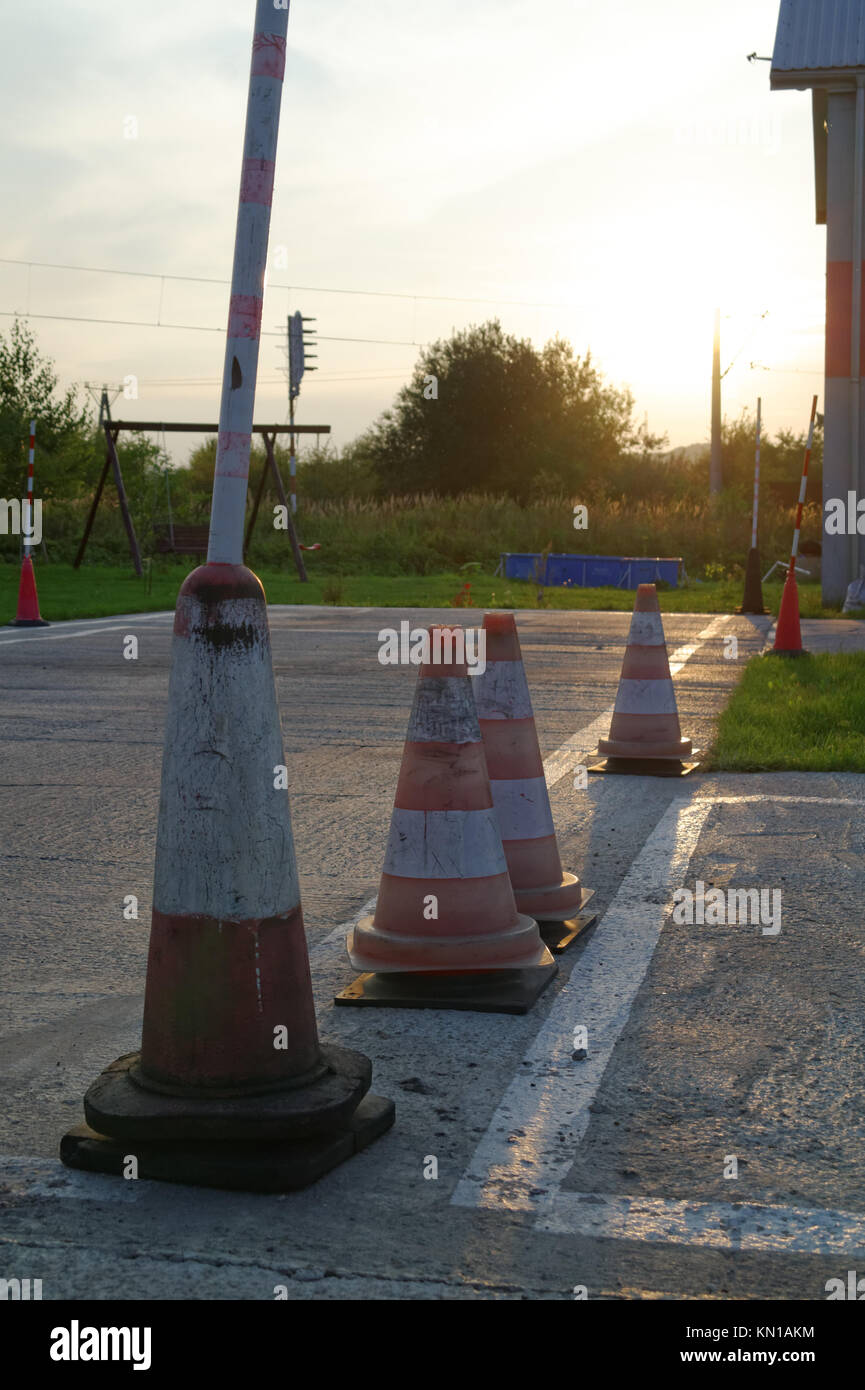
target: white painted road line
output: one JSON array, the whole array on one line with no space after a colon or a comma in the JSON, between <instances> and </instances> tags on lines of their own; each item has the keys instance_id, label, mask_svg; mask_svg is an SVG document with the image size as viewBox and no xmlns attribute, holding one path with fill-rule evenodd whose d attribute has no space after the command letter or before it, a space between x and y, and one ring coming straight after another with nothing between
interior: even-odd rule
<instances>
[{"instance_id":1,"label":"white painted road line","mask_svg":"<svg viewBox=\"0 0 865 1390\"><path fill-rule=\"evenodd\" d=\"M143 623L160 619L173 621L174 613L168 613L131 615L121 622L115 622L109 625L89 626L73 631L47 632L43 629L31 629L27 635L9 637L4 633L0 634L0 647L17 643L28 642L38 643L99 635L104 632L125 631Z\"/></svg>"},{"instance_id":2,"label":"white painted road line","mask_svg":"<svg viewBox=\"0 0 865 1390\"><path fill-rule=\"evenodd\" d=\"M573 1163L575 1150L589 1124L590 1106L648 968L663 924L671 909L673 892L686 878L689 862L713 802L710 798L693 800L693 792L673 800L639 853L519 1068L451 1201L455 1205L513 1210L535 1210L536 1197L557 1189ZM588 1058L578 1063L572 1059L574 1030L580 1024L588 1031Z\"/></svg>"},{"instance_id":3,"label":"white painted road line","mask_svg":"<svg viewBox=\"0 0 865 1390\"><path fill-rule=\"evenodd\" d=\"M533 1229L550 1234L729 1249L765 1253L832 1255L852 1259L865 1255L865 1213L742 1203L705 1202L595 1194L559 1193L540 1202L541 1212Z\"/></svg>"},{"instance_id":4,"label":"white painted road line","mask_svg":"<svg viewBox=\"0 0 865 1390\"><path fill-rule=\"evenodd\" d=\"M585 755L595 753L599 739L608 737L614 706L612 704L588 725L581 729L545 759L543 765L548 788L552 788L555 784L572 771ZM676 649L669 657L671 676L675 676L692 656L708 641L722 634L724 626L731 621L730 615L719 615L690 643Z\"/></svg>"}]
</instances>

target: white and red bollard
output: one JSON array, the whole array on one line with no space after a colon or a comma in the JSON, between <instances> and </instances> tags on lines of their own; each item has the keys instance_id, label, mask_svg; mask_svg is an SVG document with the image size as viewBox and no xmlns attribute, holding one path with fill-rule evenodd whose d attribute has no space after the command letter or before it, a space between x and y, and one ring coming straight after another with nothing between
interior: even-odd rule
<instances>
[{"instance_id":1,"label":"white and red bollard","mask_svg":"<svg viewBox=\"0 0 865 1390\"><path fill-rule=\"evenodd\" d=\"M243 528L270 213L288 14L268 0L257 1L208 558L182 585L176 610L157 840L152 921L141 1052L117 1059L90 1087L83 1102L88 1123L65 1135L60 1156L71 1166L120 1173L126 1156L136 1154L139 1176L246 1190L279 1191L306 1186L391 1127L394 1104L368 1093L372 1065L362 1054L318 1041L296 866L264 589L242 562Z\"/></svg>"}]
</instances>

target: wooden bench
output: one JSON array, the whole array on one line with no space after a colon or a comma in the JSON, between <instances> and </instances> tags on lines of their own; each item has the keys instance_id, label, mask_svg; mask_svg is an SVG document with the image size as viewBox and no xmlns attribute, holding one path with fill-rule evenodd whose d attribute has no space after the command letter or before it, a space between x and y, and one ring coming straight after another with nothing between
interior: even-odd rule
<instances>
[{"instance_id":1,"label":"wooden bench","mask_svg":"<svg viewBox=\"0 0 865 1390\"><path fill-rule=\"evenodd\" d=\"M174 524L172 528L167 525L157 528L156 552L163 554L194 555L206 555L208 549L209 533L209 525Z\"/></svg>"}]
</instances>

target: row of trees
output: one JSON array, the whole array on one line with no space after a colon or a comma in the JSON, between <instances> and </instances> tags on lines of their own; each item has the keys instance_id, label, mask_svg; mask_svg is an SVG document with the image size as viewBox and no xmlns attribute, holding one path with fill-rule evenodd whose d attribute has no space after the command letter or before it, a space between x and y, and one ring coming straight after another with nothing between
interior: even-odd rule
<instances>
[{"instance_id":1,"label":"row of trees","mask_svg":"<svg viewBox=\"0 0 865 1390\"><path fill-rule=\"evenodd\" d=\"M608 384L589 353L579 357L565 340L556 337L542 348L506 333L497 319L454 334L426 350L393 404L367 431L345 448L304 449L300 457L298 486L301 502L377 499L423 494L456 497L468 493L507 497L524 506L548 495L587 503L603 499L676 504L708 495L708 446L696 456L668 450L666 440L635 422L632 393ZM0 496L23 496L29 419L38 419L38 495L51 504L43 514L47 536L61 542L64 554L81 522L105 457L93 407L82 402L73 388L61 390L53 363L43 357L27 323L16 319L6 336L0 336ZM165 453L146 436L124 433L117 444L130 503L145 546L148 529L167 516L166 479L176 520L207 521L215 451L213 439L192 452L187 466L173 470ZM792 505L797 495L804 436L785 431L763 441L761 478L766 504ZM723 471L727 503L750 508L754 452L754 418L746 413L723 429ZM109 492L105 518L93 539L98 550L111 533L121 537ZM818 429L811 468L810 496L821 496L822 437ZM251 469L253 486L264 464L263 450L254 448ZM0 553L14 552L13 538L0 536ZM277 450L280 463L287 464L285 450Z\"/></svg>"}]
</instances>

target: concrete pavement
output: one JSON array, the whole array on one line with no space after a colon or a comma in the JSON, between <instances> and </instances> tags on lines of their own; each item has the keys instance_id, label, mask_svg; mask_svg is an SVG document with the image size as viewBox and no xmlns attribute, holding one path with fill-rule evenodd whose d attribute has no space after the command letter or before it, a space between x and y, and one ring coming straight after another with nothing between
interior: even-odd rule
<instances>
[{"instance_id":1,"label":"concrete pavement","mask_svg":"<svg viewBox=\"0 0 865 1390\"><path fill-rule=\"evenodd\" d=\"M377 631L407 615L417 626L455 613L271 609L274 655L313 977L323 1038L364 1049L374 1062L375 1089L397 1101L397 1124L387 1137L304 1193L257 1197L71 1174L55 1159L60 1133L79 1116L84 1089L104 1064L139 1041L171 615L60 625L31 634L0 634L4 803L1 868L3 976L0 1275L43 1278L44 1297L267 1298L282 1284L293 1298L570 1298L578 1285L592 1298L669 1297L823 1298L825 1282L865 1259L865 1195L858 1162L865 1123L861 1091L865 918L860 910L863 779L849 774L691 777L680 781L600 776L576 792L572 769L588 759L615 695L628 614L530 612L518 619L563 859L594 888L600 926L562 961L557 979L528 1017L332 1009L331 996L354 976L343 949L344 926L375 895L415 673L377 663ZM769 620L670 614L664 619L684 732L703 748L745 657L761 650ZM777 889L782 895L781 931L766 936L759 925L676 925L669 914L673 891L699 880L710 886ZM574 1026L590 1032L586 1061L572 1059ZM128 894L138 897L138 920L122 915ZM126 636L139 637L137 659L123 657ZM435 1156L438 1178L423 1177Z\"/></svg>"}]
</instances>

